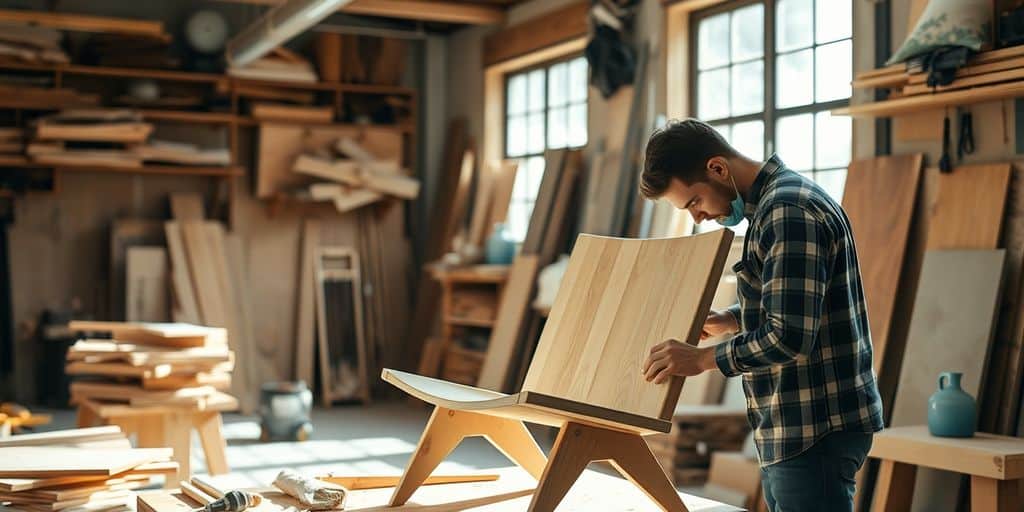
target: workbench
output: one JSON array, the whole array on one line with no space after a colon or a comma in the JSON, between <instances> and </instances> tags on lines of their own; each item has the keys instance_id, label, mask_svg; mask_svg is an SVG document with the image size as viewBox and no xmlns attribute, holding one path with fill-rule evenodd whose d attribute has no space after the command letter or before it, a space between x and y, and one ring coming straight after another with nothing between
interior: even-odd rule
<instances>
[{"instance_id":1,"label":"workbench","mask_svg":"<svg viewBox=\"0 0 1024 512\"><path fill-rule=\"evenodd\" d=\"M1017 512L1019 508L1019 480L1024 478L1024 439L977 432L972 438L953 438L932 436L925 425L912 426L888 428L874 435L873 444L868 456L880 459L881 463L872 509L877 512L900 511L911 510L917 467L927 467L969 475L971 484L971 512L1008 511Z\"/></svg>"},{"instance_id":2,"label":"workbench","mask_svg":"<svg viewBox=\"0 0 1024 512\"><path fill-rule=\"evenodd\" d=\"M405 506L387 507L393 488L369 489L350 492L345 507L345 511L360 511L415 510L419 512L451 512L469 510L495 512L519 512L528 509L531 495L537 482L518 466L485 471L501 475L497 481L422 486ZM609 511L654 512L662 510L629 481L592 470L586 470L558 507L559 511ZM138 512L188 512L199 504L175 490L138 492ZM273 487L250 489L260 492L265 500L263 504L246 512L280 512L290 506L302 507L298 502ZM691 495L679 493L690 512L734 512L743 510L734 507ZM238 481L232 474L210 478L220 486L225 482Z\"/></svg>"}]
</instances>

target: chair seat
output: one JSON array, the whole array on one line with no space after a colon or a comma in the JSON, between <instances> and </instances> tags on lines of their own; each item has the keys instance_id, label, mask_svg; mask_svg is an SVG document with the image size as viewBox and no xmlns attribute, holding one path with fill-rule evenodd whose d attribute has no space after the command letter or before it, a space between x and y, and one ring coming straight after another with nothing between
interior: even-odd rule
<instances>
[{"instance_id":1,"label":"chair seat","mask_svg":"<svg viewBox=\"0 0 1024 512\"><path fill-rule=\"evenodd\" d=\"M430 404L452 410L468 411L558 427L569 421L594 424L605 427L642 434L665 433L670 432L671 422L591 405L533 392L526 391L515 394L506 394L395 370L385 369L381 372L383 379L410 395Z\"/></svg>"}]
</instances>

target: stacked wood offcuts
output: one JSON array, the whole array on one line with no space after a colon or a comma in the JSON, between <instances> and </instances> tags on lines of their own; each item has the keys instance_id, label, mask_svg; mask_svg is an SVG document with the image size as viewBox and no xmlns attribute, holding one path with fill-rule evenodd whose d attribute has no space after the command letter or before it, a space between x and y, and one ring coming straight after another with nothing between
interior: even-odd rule
<instances>
[{"instance_id":1,"label":"stacked wood offcuts","mask_svg":"<svg viewBox=\"0 0 1024 512\"><path fill-rule=\"evenodd\" d=\"M133 449L125 434L116 426L105 426L16 436L0 440L0 504L7 510L38 512L117 512L131 510L135 499L134 490L151 487L163 477L165 487L178 472L178 464L170 461L171 448Z\"/></svg>"},{"instance_id":2,"label":"stacked wood offcuts","mask_svg":"<svg viewBox=\"0 0 1024 512\"><path fill-rule=\"evenodd\" d=\"M0 155L22 154L25 148L24 141L24 133L21 128L13 127L0 127Z\"/></svg>"},{"instance_id":3,"label":"stacked wood offcuts","mask_svg":"<svg viewBox=\"0 0 1024 512\"><path fill-rule=\"evenodd\" d=\"M349 136L337 139L333 149L339 157L307 154L300 155L293 164L293 172L322 179L326 181L311 184L308 189L309 197L315 201L331 201L339 212L347 212L381 200L388 196L409 200L418 197L420 185L417 179L406 176L397 161L380 159Z\"/></svg>"},{"instance_id":4,"label":"stacked wood offcuts","mask_svg":"<svg viewBox=\"0 0 1024 512\"><path fill-rule=\"evenodd\" d=\"M0 58L11 59L16 61L28 63L66 64L70 61L68 56L61 47L63 35L61 31L51 28L30 25L25 23L0 22Z\"/></svg>"},{"instance_id":5,"label":"stacked wood offcuts","mask_svg":"<svg viewBox=\"0 0 1024 512\"><path fill-rule=\"evenodd\" d=\"M703 484L707 480L712 454L719 451L741 451L745 439L750 430L745 410L718 405L706 406L681 406L676 410L671 431L666 434L656 434L644 437L653 452L662 466L678 486L691 486Z\"/></svg>"},{"instance_id":6,"label":"stacked wood offcuts","mask_svg":"<svg viewBox=\"0 0 1024 512\"><path fill-rule=\"evenodd\" d=\"M234 77L254 80L313 83L318 81L318 77L310 61L300 55L285 48L279 47L273 50L267 55L240 67L232 66L227 69L227 74Z\"/></svg>"},{"instance_id":7,"label":"stacked wood offcuts","mask_svg":"<svg viewBox=\"0 0 1024 512\"><path fill-rule=\"evenodd\" d=\"M227 347L227 330L186 324L160 324L76 321L68 326L75 331L93 334L109 334L113 339L82 338L68 350L66 372L77 377L71 385L72 403L80 404L87 400L98 403L126 403L131 406L179 406L202 410L234 403L236 399L224 392L231 387L231 372L234 366L234 353Z\"/></svg>"}]
</instances>

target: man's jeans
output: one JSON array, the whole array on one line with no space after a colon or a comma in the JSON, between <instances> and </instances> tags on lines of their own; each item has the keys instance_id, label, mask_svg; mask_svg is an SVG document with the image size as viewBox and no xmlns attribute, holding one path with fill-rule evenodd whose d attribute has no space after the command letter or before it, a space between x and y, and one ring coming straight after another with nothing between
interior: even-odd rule
<instances>
[{"instance_id":1,"label":"man's jeans","mask_svg":"<svg viewBox=\"0 0 1024 512\"><path fill-rule=\"evenodd\" d=\"M851 432L833 432L818 440L810 449L795 457L762 468L762 486L764 497L771 512L800 512L811 511L852 512L855 487L855 475L864 462L872 443L873 435L869 433Z\"/></svg>"}]
</instances>

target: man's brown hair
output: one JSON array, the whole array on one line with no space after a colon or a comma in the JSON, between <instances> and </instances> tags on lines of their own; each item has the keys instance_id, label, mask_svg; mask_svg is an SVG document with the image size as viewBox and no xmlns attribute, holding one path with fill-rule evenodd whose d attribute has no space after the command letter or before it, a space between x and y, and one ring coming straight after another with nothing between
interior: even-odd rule
<instances>
[{"instance_id":1,"label":"man's brown hair","mask_svg":"<svg viewBox=\"0 0 1024 512\"><path fill-rule=\"evenodd\" d=\"M646 148L644 166L640 181L640 192L645 198L652 199L661 197L667 190L672 178L679 179L688 185L707 180L706 164L709 159L718 156L729 158L740 155L712 126L698 120L689 118L680 120L671 120L663 127L655 130L649 138Z\"/></svg>"}]
</instances>

